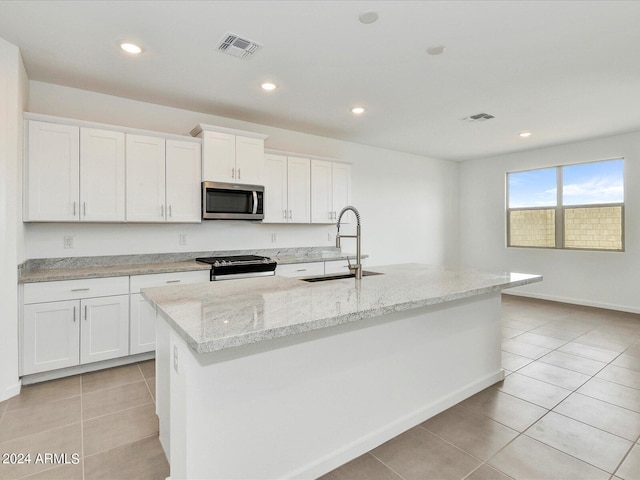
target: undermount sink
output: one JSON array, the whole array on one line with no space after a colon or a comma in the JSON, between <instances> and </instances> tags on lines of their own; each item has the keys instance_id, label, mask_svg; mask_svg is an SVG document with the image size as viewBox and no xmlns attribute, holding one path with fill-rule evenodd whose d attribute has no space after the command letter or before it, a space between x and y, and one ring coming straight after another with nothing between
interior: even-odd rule
<instances>
[{"instance_id":1,"label":"undermount sink","mask_svg":"<svg viewBox=\"0 0 640 480\"><path fill-rule=\"evenodd\" d=\"M343 274L331 274L314 277L302 278L301 281L312 282L319 282L332 280L352 278L355 278L355 275L350 273ZM383 273L368 271L363 271L362 273L363 277L368 276L382 275Z\"/></svg>"}]
</instances>

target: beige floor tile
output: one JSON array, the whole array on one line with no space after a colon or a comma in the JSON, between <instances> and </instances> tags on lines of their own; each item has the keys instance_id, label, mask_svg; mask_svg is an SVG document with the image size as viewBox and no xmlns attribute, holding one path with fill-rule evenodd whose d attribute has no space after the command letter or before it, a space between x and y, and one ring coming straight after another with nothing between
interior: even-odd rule
<instances>
[{"instance_id":1,"label":"beige floor tile","mask_svg":"<svg viewBox=\"0 0 640 480\"><path fill-rule=\"evenodd\" d=\"M485 464L483 464L463 480L510 480L510 477L503 474Z\"/></svg>"},{"instance_id":2,"label":"beige floor tile","mask_svg":"<svg viewBox=\"0 0 640 480\"><path fill-rule=\"evenodd\" d=\"M619 354L626 350L632 343L632 341L626 342L613 340L605 336L596 334L594 332L590 332L573 340L577 343L596 347L615 352Z\"/></svg>"},{"instance_id":3,"label":"beige floor tile","mask_svg":"<svg viewBox=\"0 0 640 480\"><path fill-rule=\"evenodd\" d=\"M66 462L70 464L74 462L73 454L76 454L78 463L82 456L82 449L81 426L77 423L35 434L0 443L0 453L20 453L29 455L29 462L20 464L0 464L0 478L5 479L22 477L51 469ZM55 459L45 457L44 453L54 453L58 455L66 454L66 457L59 457ZM69 465L69 470L75 472L79 468L81 479L82 471L82 465Z\"/></svg>"},{"instance_id":4,"label":"beige floor tile","mask_svg":"<svg viewBox=\"0 0 640 480\"><path fill-rule=\"evenodd\" d=\"M140 381L144 379L140 370L137 364L133 364L89 373L82 375L82 394L91 393L103 389L111 388L117 386Z\"/></svg>"},{"instance_id":5,"label":"beige floor tile","mask_svg":"<svg viewBox=\"0 0 640 480\"><path fill-rule=\"evenodd\" d=\"M609 365L596 375L596 377L615 383L638 389L640 389L640 372L614 365ZM640 392L637 393L640 397Z\"/></svg>"},{"instance_id":6,"label":"beige floor tile","mask_svg":"<svg viewBox=\"0 0 640 480\"><path fill-rule=\"evenodd\" d=\"M579 389L577 392L615 405L635 411L640 413L640 395L638 390L594 377Z\"/></svg>"},{"instance_id":7,"label":"beige floor tile","mask_svg":"<svg viewBox=\"0 0 640 480\"><path fill-rule=\"evenodd\" d=\"M158 433L158 419L155 413L155 404L149 404L112 414L95 418L84 422L84 450L85 456L90 455L140 440Z\"/></svg>"},{"instance_id":8,"label":"beige floor tile","mask_svg":"<svg viewBox=\"0 0 640 480\"><path fill-rule=\"evenodd\" d=\"M415 427L374 449L371 453L391 469L407 480L420 480L436 478L441 480L454 479L459 480L475 469L481 462L435 436L422 427Z\"/></svg>"},{"instance_id":9,"label":"beige floor tile","mask_svg":"<svg viewBox=\"0 0 640 480\"><path fill-rule=\"evenodd\" d=\"M8 403L8 399L7 401L0 402L0 421L2 417L6 409Z\"/></svg>"},{"instance_id":10,"label":"beige floor tile","mask_svg":"<svg viewBox=\"0 0 640 480\"><path fill-rule=\"evenodd\" d=\"M145 378L145 379L154 378L155 378L155 360L150 360L148 361L142 362L138 364L142 373Z\"/></svg>"},{"instance_id":11,"label":"beige floor tile","mask_svg":"<svg viewBox=\"0 0 640 480\"><path fill-rule=\"evenodd\" d=\"M517 397L540 406L547 409L551 409L569 395L572 391L522 375L516 372L508 377L500 384L496 387L503 392Z\"/></svg>"},{"instance_id":12,"label":"beige floor tile","mask_svg":"<svg viewBox=\"0 0 640 480\"><path fill-rule=\"evenodd\" d=\"M156 385L155 378L150 378L146 380L148 385L149 391L155 403L156 391Z\"/></svg>"},{"instance_id":13,"label":"beige floor tile","mask_svg":"<svg viewBox=\"0 0 640 480\"><path fill-rule=\"evenodd\" d=\"M608 364L560 351L553 351L537 361L553 365L587 375L594 375Z\"/></svg>"},{"instance_id":14,"label":"beige floor tile","mask_svg":"<svg viewBox=\"0 0 640 480\"><path fill-rule=\"evenodd\" d=\"M631 447L632 442L583 423L553 412L550 412L524 433L526 435L608 472L613 473Z\"/></svg>"},{"instance_id":15,"label":"beige floor tile","mask_svg":"<svg viewBox=\"0 0 640 480\"><path fill-rule=\"evenodd\" d=\"M80 422L80 396L76 396L68 399L36 405L15 410L5 412L0 429L0 442L4 442L28 435L31 435L67 425Z\"/></svg>"},{"instance_id":16,"label":"beige floor tile","mask_svg":"<svg viewBox=\"0 0 640 480\"><path fill-rule=\"evenodd\" d=\"M518 336L514 338L506 340L502 342L502 350L511 353L533 359L537 359L550 352L550 349L529 344L518 340Z\"/></svg>"},{"instance_id":17,"label":"beige floor tile","mask_svg":"<svg viewBox=\"0 0 640 480\"><path fill-rule=\"evenodd\" d=\"M470 410L488 417L512 429L522 432L544 415L548 410L511 395L502 392L494 388L488 388L471 397L459 404L461 406Z\"/></svg>"},{"instance_id":18,"label":"beige floor tile","mask_svg":"<svg viewBox=\"0 0 640 480\"><path fill-rule=\"evenodd\" d=\"M532 359L518 355L508 352L501 352L502 358L502 367L511 371L517 370L533 361Z\"/></svg>"},{"instance_id":19,"label":"beige floor tile","mask_svg":"<svg viewBox=\"0 0 640 480\"><path fill-rule=\"evenodd\" d=\"M537 325L532 325L523 321L518 320L509 318L505 320L503 316L502 326L508 328L518 330L525 332L533 328L539 327Z\"/></svg>"},{"instance_id":20,"label":"beige floor tile","mask_svg":"<svg viewBox=\"0 0 640 480\"><path fill-rule=\"evenodd\" d=\"M619 436L631 441L635 441L640 435L640 413L635 412L585 395L574 393L553 409L554 411L561 414Z\"/></svg>"},{"instance_id":21,"label":"beige floor tile","mask_svg":"<svg viewBox=\"0 0 640 480\"><path fill-rule=\"evenodd\" d=\"M590 376L538 361L536 361L520 369L517 373L564 388L571 390L575 390L591 378Z\"/></svg>"},{"instance_id":22,"label":"beige floor tile","mask_svg":"<svg viewBox=\"0 0 640 480\"><path fill-rule=\"evenodd\" d=\"M517 436L518 432L507 427L484 416L461 407L455 406L421 424L425 428L464 451L483 460L489 458Z\"/></svg>"},{"instance_id":23,"label":"beige floor tile","mask_svg":"<svg viewBox=\"0 0 640 480\"><path fill-rule=\"evenodd\" d=\"M493 457L487 463L515 479L534 480L609 480L610 474L524 435L519 437Z\"/></svg>"},{"instance_id":24,"label":"beige floor tile","mask_svg":"<svg viewBox=\"0 0 640 480\"><path fill-rule=\"evenodd\" d=\"M633 345L626 350L625 351L624 353L630 355L636 356L640 356L640 344L636 343L637 344Z\"/></svg>"},{"instance_id":25,"label":"beige floor tile","mask_svg":"<svg viewBox=\"0 0 640 480\"><path fill-rule=\"evenodd\" d=\"M24 386L21 390L20 394L8 400L7 405L7 411L65 399L71 397L80 395L80 376L75 376Z\"/></svg>"},{"instance_id":26,"label":"beige floor tile","mask_svg":"<svg viewBox=\"0 0 640 480\"><path fill-rule=\"evenodd\" d=\"M565 330L547 325L545 325L532 330L529 332L533 333L566 341L566 342L571 341L581 335L581 333L574 332L569 330Z\"/></svg>"},{"instance_id":27,"label":"beige floor tile","mask_svg":"<svg viewBox=\"0 0 640 480\"><path fill-rule=\"evenodd\" d=\"M640 372L640 356L635 356L623 353L612 362L612 365L614 365L629 369Z\"/></svg>"},{"instance_id":28,"label":"beige floor tile","mask_svg":"<svg viewBox=\"0 0 640 480\"><path fill-rule=\"evenodd\" d=\"M571 342L564 345L557 350L567 353L602 362L608 363L615 359L620 353L604 349L575 342Z\"/></svg>"},{"instance_id":29,"label":"beige floor tile","mask_svg":"<svg viewBox=\"0 0 640 480\"><path fill-rule=\"evenodd\" d=\"M150 394L146 381L140 381L135 383L127 384L83 395L82 403L83 415L83 419L85 420L146 404L152 403L153 399Z\"/></svg>"},{"instance_id":30,"label":"beige floor tile","mask_svg":"<svg viewBox=\"0 0 640 480\"><path fill-rule=\"evenodd\" d=\"M78 465L69 464L63 465L56 467L47 470L24 478L24 480L83 480L83 470L82 459Z\"/></svg>"},{"instance_id":31,"label":"beige floor tile","mask_svg":"<svg viewBox=\"0 0 640 480\"><path fill-rule=\"evenodd\" d=\"M633 448L629 453L626 458L617 471L616 476L625 480L640 480L640 445L636 444Z\"/></svg>"},{"instance_id":32,"label":"beige floor tile","mask_svg":"<svg viewBox=\"0 0 640 480\"><path fill-rule=\"evenodd\" d=\"M567 341L559 339L553 337L531 332L527 332L517 337L517 340L526 343L537 346L542 347L553 350L559 347L567 342Z\"/></svg>"},{"instance_id":33,"label":"beige floor tile","mask_svg":"<svg viewBox=\"0 0 640 480\"><path fill-rule=\"evenodd\" d=\"M514 337L523 333L525 333L525 331L512 328L508 327L502 327L502 336L505 340L506 339Z\"/></svg>"},{"instance_id":34,"label":"beige floor tile","mask_svg":"<svg viewBox=\"0 0 640 480\"><path fill-rule=\"evenodd\" d=\"M399 476L377 459L370 454L367 453L338 468L319 478L318 480L401 480L401 477Z\"/></svg>"},{"instance_id":35,"label":"beige floor tile","mask_svg":"<svg viewBox=\"0 0 640 480\"><path fill-rule=\"evenodd\" d=\"M85 480L103 480L122 479L153 480L166 479L169 475L169 466L163 450L157 437L151 437L100 453L85 457Z\"/></svg>"}]
</instances>

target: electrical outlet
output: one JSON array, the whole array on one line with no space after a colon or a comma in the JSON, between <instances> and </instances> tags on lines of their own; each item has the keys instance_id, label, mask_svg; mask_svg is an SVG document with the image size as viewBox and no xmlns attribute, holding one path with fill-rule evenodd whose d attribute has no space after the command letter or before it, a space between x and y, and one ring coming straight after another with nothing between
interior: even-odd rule
<instances>
[{"instance_id":1,"label":"electrical outlet","mask_svg":"<svg viewBox=\"0 0 640 480\"><path fill-rule=\"evenodd\" d=\"M64 248L66 249L70 249L74 247L74 237L72 236L64 236Z\"/></svg>"},{"instance_id":2,"label":"electrical outlet","mask_svg":"<svg viewBox=\"0 0 640 480\"><path fill-rule=\"evenodd\" d=\"M174 345L174 349L173 362L174 369L176 373L180 373L178 371L178 350L177 345Z\"/></svg>"},{"instance_id":3,"label":"electrical outlet","mask_svg":"<svg viewBox=\"0 0 640 480\"><path fill-rule=\"evenodd\" d=\"M276 243L277 241L277 235L276 233L272 233L271 236L271 243Z\"/></svg>"},{"instance_id":4,"label":"electrical outlet","mask_svg":"<svg viewBox=\"0 0 640 480\"><path fill-rule=\"evenodd\" d=\"M332 241L333 239L333 235L330 231L327 235L327 237L328 241Z\"/></svg>"},{"instance_id":5,"label":"electrical outlet","mask_svg":"<svg viewBox=\"0 0 640 480\"><path fill-rule=\"evenodd\" d=\"M179 245L181 245L183 246L188 244L188 235L184 233L180 233L182 234L179 234Z\"/></svg>"}]
</instances>

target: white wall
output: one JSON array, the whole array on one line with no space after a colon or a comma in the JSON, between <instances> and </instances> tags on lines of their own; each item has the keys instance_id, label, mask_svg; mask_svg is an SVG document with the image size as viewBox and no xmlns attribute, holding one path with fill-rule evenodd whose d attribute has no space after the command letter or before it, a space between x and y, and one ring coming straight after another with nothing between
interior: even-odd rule
<instances>
[{"instance_id":1,"label":"white wall","mask_svg":"<svg viewBox=\"0 0 640 480\"><path fill-rule=\"evenodd\" d=\"M617 309L640 313L640 298L637 293L640 280L640 188L640 132L636 132L565 145L464 162L460 167L460 256L462 264L483 269L495 269L544 274L543 282L515 289L514 293L559 301ZM625 157L625 252L574 251L527 248L506 248L506 210L505 192L506 172L510 171L616 158Z\"/></svg>"},{"instance_id":2,"label":"white wall","mask_svg":"<svg viewBox=\"0 0 640 480\"><path fill-rule=\"evenodd\" d=\"M33 112L185 135L199 122L268 134L266 148L297 152L331 158L352 164L352 203L360 210L362 218L362 251L370 256L369 265L408 262L423 262L435 264L456 263L458 251L458 196L457 185L459 164L256 124L45 83L31 81L29 110ZM334 245L335 226L311 226L255 224L246 222L209 221L196 225L142 225L26 224L26 256L30 258L230 249ZM75 248L63 249L63 235L73 235ZM185 248L178 245L179 233L188 233L190 243ZM343 251L353 252L356 248L345 238ZM271 243L271 233L277 233L277 243Z\"/></svg>"},{"instance_id":3,"label":"white wall","mask_svg":"<svg viewBox=\"0 0 640 480\"><path fill-rule=\"evenodd\" d=\"M18 306L17 265L22 261L24 253L22 224L18 214L21 210L22 129L22 110L27 104L28 84L23 64L18 48L0 38L0 273L0 402L18 393L20 388L18 373Z\"/></svg>"}]
</instances>

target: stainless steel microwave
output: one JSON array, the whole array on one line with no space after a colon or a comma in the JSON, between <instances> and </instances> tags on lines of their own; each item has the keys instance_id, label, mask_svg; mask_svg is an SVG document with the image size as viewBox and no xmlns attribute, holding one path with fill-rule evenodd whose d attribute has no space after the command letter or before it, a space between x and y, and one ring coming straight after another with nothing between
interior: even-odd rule
<instances>
[{"instance_id":1,"label":"stainless steel microwave","mask_svg":"<svg viewBox=\"0 0 640 480\"><path fill-rule=\"evenodd\" d=\"M264 216L264 187L256 185L247 185L217 182L202 182L202 219L209 219L263 220Z\"/></svg>"}]
</instances>

